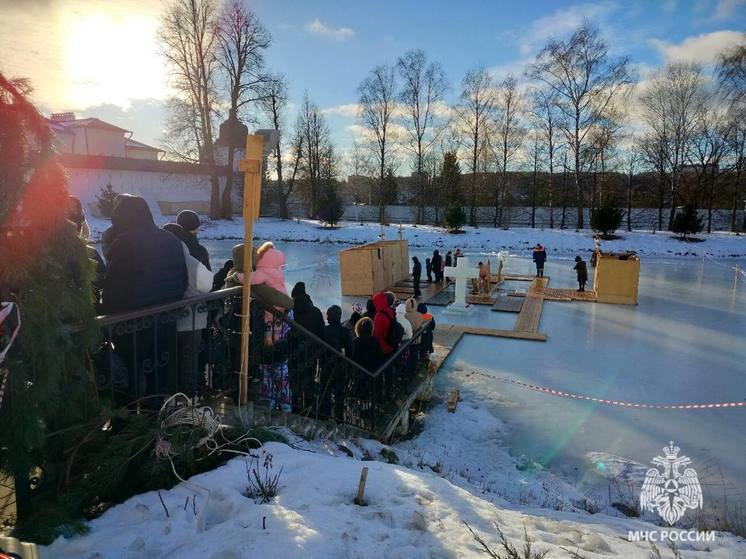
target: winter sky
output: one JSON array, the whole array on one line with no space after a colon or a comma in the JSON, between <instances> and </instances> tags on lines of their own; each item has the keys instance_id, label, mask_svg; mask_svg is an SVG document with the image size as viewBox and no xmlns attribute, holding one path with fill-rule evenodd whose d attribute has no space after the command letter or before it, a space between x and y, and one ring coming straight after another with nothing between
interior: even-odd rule
<instances>
[{"instance_id":1,"label":"winter sky","mask_svg":"<svg viewBox=\"0 0 746 559\"><path fill-rule=\"evenodd\" d=\"M738 42L746 28L746 0L613 0L590 2L537 0L505 1L385 0L348 2L336 0L247 0L274 38L266 59L271 70L287 75L292 100L296 105L306 89L328 116L335 142L343 152L359 132L355 124L356 87L374 65L393 61L408 49L421 48L433 59L441 62L451 83L447 101L456 101L459 82L467 70L482 64L500 78L510 72L519 74L549 37L567 35L586 18L599 27L609 44L613 55L630 55L642 80L666 61L693 60L709 66L719 51ZM156 37L163 1L147 0L0 0L0 71L12 76L32 78L36 103L46 112L72 110L81 115L96 116L133 131L135 139L160 145L164 100L169 94L167 74Z\"/></svg>"}]
</instances>

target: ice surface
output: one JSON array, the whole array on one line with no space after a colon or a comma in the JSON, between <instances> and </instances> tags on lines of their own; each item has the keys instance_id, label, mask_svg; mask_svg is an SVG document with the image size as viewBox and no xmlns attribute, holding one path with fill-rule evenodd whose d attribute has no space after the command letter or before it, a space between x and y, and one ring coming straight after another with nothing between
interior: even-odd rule
<instances>
[{"instance_id":1,"label":"ice surface","mask_svg":"<svg viewBox=\"0 0 746 559\"><path fill-rule=\"evenodd\" d=\"M490 427L473 433L475 446L496 444L509 447L515 456L544 467L577 485L582 492L606 491L608 473L602 460L590 460L588 453L616 456L645 465L672 439L692 461L705 488L705 502L737 501L746 495L746 448L742 443L746 425L746 408L718 410L641 410L611 407L549 396L492 379L466 375L473 370L590 396L641 403L668 404L738 401L746 400L746 281L740 278L736 285L733 266L746 267L746 260L721 260L642 258L639 306L627 306L584 303L545 302L539 330L548 334L547 343L467 336L462 340L436 378L437 391L462 386L479 396L478 406L507 425L507 435ZM322 310L343 300L343 315L348 315L351 302L362 298L341 298L337 254L341 246L325 243L276 243L287 255L286 281L289 289L295 281L305 281L313 300ZM431 307L437 321L511 329L516 314L492 312L488 307L478 307L468 315L456 317L442 314L443 307ZM552 287L575 287L572 258L550 257L545 270ZM528 275L534 269L528 258L510 257L506 272ZM206 241L214 261L227 256L234 241ZM526 289L527 282L510 282L510 288ZM422 260L430 254L420 249L410 250ZM459 414L447 416L443 421L459 421ZM475 258L484 257L485 253L470 253Z\"/></svg>"}]
</instances>

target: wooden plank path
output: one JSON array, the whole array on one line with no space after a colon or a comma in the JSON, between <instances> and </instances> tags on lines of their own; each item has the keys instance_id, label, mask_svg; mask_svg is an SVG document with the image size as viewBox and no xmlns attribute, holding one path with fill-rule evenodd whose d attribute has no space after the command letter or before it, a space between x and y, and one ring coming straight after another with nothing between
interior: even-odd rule
<instances>
[{"instance_id":1,"label":"wooden plank path","mask_svg":"<svg viewBox=\"0 0 746 559\"><path fill-rule=\"evenodd\" d=\"M433 282L434 283L420 282L420 288L421 294L420 301L424 301L429 305L429 299L435 297L448 288L451 282L444 281L439 283ZM383 291L391 291L400 299L406 299L414 296L413 279L407 279L399 282ZM447 302L443 304L449 304Z\"/></svg>"},{"instance_id":2,"label":"wooden plank path","mask_svg":"<svg viewBox=\"0 0 746 559\"><path fill-rule=\"evenodd\" d=\"M561 301L566 302L570 301L595 302L597 298L595 291L589 291L579 292L573 289L567 288L546 288L544 292L544 299L548 301Z\"/></svg>"},{"instance_id":3,"label":"wooden plank path","mask_svg":"<svg viewBox=\"0 0 746 559\"><path fill-rule=\"evenodd\" d=\"M543 305L545 289L548 283L548 278L534 278L526 293L521 310L516 320L513 330L517 332L525 332L536 333L540 322Z\"/></svg>"},{"instance_id":4,"label":"wooden plank path","mask_svg":"<svg viewBox=\"0 0 746 559\"><path fill-rule=\"evenodd\" d=\"M499 295L491 309L493 311L507 312L520 313L524 302L523 298L515 297L511 297L507 295Z\"/></svg>"}]
</instances>

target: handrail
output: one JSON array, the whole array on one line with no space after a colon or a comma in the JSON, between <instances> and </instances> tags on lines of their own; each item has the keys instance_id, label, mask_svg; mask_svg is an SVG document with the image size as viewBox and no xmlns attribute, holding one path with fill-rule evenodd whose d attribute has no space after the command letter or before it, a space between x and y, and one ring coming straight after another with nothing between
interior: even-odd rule
<instances>
[{"instance_id":1,"label":"handrail","mask_svg":"<svg viewBox=\"0 0 746 559\"><path fill-rule=\"evenodd\" d=\"M116 323L144 317L172 310L205 302L241 294L243 290L242 286L235 287L199 295L178 300L171 303L154 305L120 313L100 315L96 317L96 321L99 326L108 326Z\"/></svg>"},{"instance_id":2,"label":"handrail","mask_svg":"<svg viewBox=\"0 0 746 559\"><path fill-rule=\"evenodd\" d=\"M401 344L383 364L374 372L374 376L377 376L394 363L395 361L401 354L405 350L414 343L414 340L424 334L426 327L430 324L430 319L424 323L422 327L414 333L407 343Z\"/></svg>"}]
</instances>

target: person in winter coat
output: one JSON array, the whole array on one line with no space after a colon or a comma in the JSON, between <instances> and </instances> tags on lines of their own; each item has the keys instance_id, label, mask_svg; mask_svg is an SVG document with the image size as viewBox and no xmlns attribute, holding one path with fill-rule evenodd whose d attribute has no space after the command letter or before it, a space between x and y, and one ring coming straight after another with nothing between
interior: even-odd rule
<instances>
[{"instance_id":1,"label":"person in winter coat","mask_svg":"<svg viewBox=\"0 0 746 559\"><path fill-rule=\"evenodd\" d=\"M375 294L372 300L376 310L376 314L374 320L373 337L377 339L384 355L392 353L395 349L389 342L390 331L393 323L396 319L394 312L389 305L387 295L382 292Z\"/></svg>"},{"instance_id":2,"label":"person in winter coat","mask_svg":"<svg viewBox=\"0 0 746 559\"><path fill-rule=\"evenodd\" d=\"M102 312L109 314L177 301L183 297L188 285L187 269L181 242L172 234L156 227L151 211L143 198L129 195L119 195L111 219L109 253L109 260L102 288Z\"/></svg>"},{"instance_id":3,"label":"person in winter coat","mask_svg":"<svg viewBox=\"0 0 746 559\"><path fill-rule=\"evenodd\" d=\"M338 367L338 356L328 355L320 367L320 375L322 395L322 406L321 411L322 415L330 416L332 411L332 394L334 401L334 417L338 420L343 420L345 395L348 380L343 367ZM342 310L338 305L333 305L326 310L327 324L324 329L324 341L338 351L342 353L348 358L352 358L352 332L341 324Z\"/></svg>"},{"instance_id":4,"label":"person in winter coat","mask_svg":"<svg viewBox=\"0 0 746 559\"><path fill-rule=\"evenodd\" d=\"M68 197L67 218L73 225L79 236L86 245L86 250L89 258L93 263L95 267L95 275L92 282L92 289L96 306L100 304L100 293L106 274L106 265L97 250L93 246L89 244L90 235L90 231L81 202L78 198L72 196Z\"/></svg>"},{"instance_id":5,"label":"person in winter coat","mask_svg":"<svg viewBox=\"0 0 746 559\"><path fill-rule=\"evenodd\" d=\"M443 269L445 269L445 267L451 267L453 263L453 259L451 251L448 251L445 257L443 265Z\"/></svg>"},{"instance_id":6,"label":"person in winter coat","mask_svg":"<svg viewBox=\"0 0 746 559\"><path fill-rule=\"evenodd\" d=\"M376 313L376 309L374 304L372 298L371 298L366 301L365 308L366 309L362 316L362 317L366 317L374 320Z\"/></svg>"},{"instance_id":7,"label":"person in winter coat","mask_svg":"<svg viewBox=\"0 0 746 559\"><path fill-rule=\"evenodd\" d=\"M256 265L250 277L250 282L253 290L259 285L263 285L271 288L280 293L287 295L287 291L285 285L283 268L285 264L285 257L283 253L275 248L271 242L264 242L256 252ZM281 310L285 307L278 305L276 309ZM272 314L268 309L267 311L268 315ZM272 319L267 315L266 320Z\"/></svg>"},{"instance_id":8,"label":"person in winter coat","mask_svg":"<svg viewBox=\"0 0 746 559\"><path fill-rule=\"evenodd\" d=\"M396 319L403 329L404 333L402 339L403 342L411 339L413 334L413 330L412 325L406 317L407 305L402 303L396 307L395 312Z\"/></svg>"},{"instance_id":9,"label":"person in winter coat","mask_svg":"<svg viewBox=\"0 0 746 559\"><path fill-rule=\"evenodd\" d=\"M454 254L453 259L453 266L456 267L457 265L458 259L463 256L463 255L462 251L458 248L457 248Z\"/></svg>"},{"instance_id":10,"label":"person in winter coat","mask_svg":"<svg viewBox=\"0 0 746 559\"><path fill-rule=\"evenodd\" d=\"M312 298L305 292L305 282L297 282L290 293L294 303L294 311L295 321L302 326L318 337L323 339L325 326L322 312L313 303Z\"/></svg>"},{"instance_id":11,"label":"person in winter coat","mask_svg":"<svg viewBox=\"0 0 746 559\"><path fill-rule=\"evenodd\" d=\"M213 280L212 291L216 291L220 290L224 288L225 281L228 275L234 266L234 262L231 258L224 263L223 267L214 274Z\"/></svg>"},{"instance_id":12,"label":"person in winter coat","mask_svg":"<svg viewBox=\"0 0 746 559\"><path fill-rule=\"evenodd\" d=\"M433 269L430 258L426 258L425 261L426 274L427 278L427 283L432 283L433 279L432 275Z\"/></svg>"},{"instance_id":13,"label":"person in winter coat","mask_svg":"<svg viewBox=\"0 0 746 559\"><path fill-rule=\"evenodd\" d=\"M576 263L573 269L576 270L577 275L577 279L579 287L577 291L580 292L584 292L585 290L586 283L588 279L588 274L587 267L585 262L579 255L574 258Z\"/></svg>"},{"instance_id":14,"label":"person in winter coat","mask_svg":"<svg viewBox=\"0 0 746 559\"><path fill-rule=\"evenodd\" d=\"M177 230L172 228L168 230L177 236L181 241L187 245L190 255L200 262L210 271L212 270L210 265L209 254L206 248L199 243L196 235L201 223L197 213L191 210L182 210L177 216L176 224L180 228Z\"/></svg>"},{"instance_id":15,"label":"person in winter coat","mask_svg":"<svg viewBox=\"0 0 746 559\"><path fill-rule=\"evenodd\" d=\"M345 328L347 328L351 334L354 334L356 324L363 316L363 307L361 303L352 303L352 312L350 317L344 324Z\"/></svg>"},{"instance_id":16,"label":"person in winter coat","mask_svg":"<svg viewBox=\"0 0 746 559\"><path fill-rule=\"evenodd\" d=\"M443 260L438 250L434 250L431 262L432 267L435 278L435 283L443 281Z\"/></svg>"},{"instance_id":17,"label":"person in winter coat","mask_svg":"<svg viewBox=\"0 0 746 559\"><path fill-rule=\"evenodd\" d=\"M413 289L415 298L419 298L421 295L420 284L422 271L422 267L417 257L412 257L413 266L412 267Z\"/></svg>"},{"instance_id":18,"label":"person in winter coat","mask_svg":"<svg viewBox=\"0 0 746 559\"><path fill-rule=\"evenodd\" d=\"M533 260L536 266L536 277L543 277L544 273L544 267L547 256L546 251L541 244L537 244L533 250Z\"/></svg>"},{"instance_id":19,"label":"person in winter coat","mask_svg":"<svg viewBox=\"0 0 746 559\"><path fill-rule=\"evenodd\" d=\"M319 345L310 339L307 334L296 329L292 334L295 340L293 343L294 353L291 357L290 369L294 383L294 399L296 407L304 413L314 405L319 388L316 382L317 368L317 362L319 355ZM291 292L294 303L294 321L319 338L323 339L325 326L322 312L313 303L312 298L306 293L304 282L297 282Z\"/></svg>"},{"instance_id":20,"label":"person in winter coat","mask_svg":"<svg viewBox=\"0 0 746 559\"><path fill-rule=\"evenodd\" d=\"M199 310L194 306L188 306L185 315L177 320L178 373L177 386L173 387L171 391L181 391L190 396L195 395L200 387L204 386L206 380L204 374L205 356L201 348L205 330L208 323L208 312ZM188 285L183 298L195 297L210 291L212 284L212 274L202 262L191 254L191 250L188 243L190 234L186 233L181 226L175 223L169 223L162 228L182 240L182 248L187 269Z\"/></svg>"},{"instance_id":21,"label":"person in winter coat","mask_svg":"<svg viewBox=\"0 0 746 559\"><path fill-rule=\"evenodd\" d=\"M293 308L293 299L286 294L267 284L262 283L251 286L251 297L259 300L265 305L283 308L289 310ZM232 253L233 268L228 274L225 281L225 288L230 288L243 285L244 279L243 244L233 246ZM252 268L255 269L257 261L257 251L252 248Z\"/></svg>"},{"instance_id":22,"label":"person in winter coat","mask_svg":"<svg viewBox=\"0 0 746 559\"><path fill-rule=\"evenodd\" d=\"M428 312L428 309L425 303L421 303L417 306L417 310L421 315L424 323L429 325L427 334L423 335L421 345L420 344L421 353L429 354L433 352L433 337L436 324L433 315Z\"/></svg>"},{"instance_id":23,"label":"person in winter coat","mask_svg":"<svg viewBox=\"0 0 746 559\"><path fill-rule=\"evenodd\" d=\"M405 302L406 308L406 312L405 316L410 323L412 328L413 334L417 333L420 329L424 323L422 316L417 310L417 303L414 298L410 298Z\"/></svg>"},{"instance_id":24,"label":"person in winter coat","mask_svg":"<svg viewBox=\"0 0 746 559\"><path fill-rule=\"evenodd\" d=\"M373 372L384 362L384 355L379 342L373 335L374 326L373 322L370 318L364 317L357 324L355 330L356 337L353 341L353 360L367 370Z\"/></svg>"}]
</instances>

